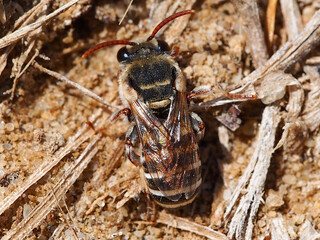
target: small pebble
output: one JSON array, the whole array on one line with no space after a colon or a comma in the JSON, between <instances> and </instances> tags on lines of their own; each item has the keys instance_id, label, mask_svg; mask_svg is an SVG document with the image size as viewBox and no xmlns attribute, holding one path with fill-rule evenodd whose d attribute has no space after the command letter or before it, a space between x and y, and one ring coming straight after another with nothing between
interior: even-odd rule
<instances>
[{"instance_id":1,"label":"small pebble","mask_svg":"<svg viewBox=\"0 0 320 240\"><path fill-rule=\"evenodd\" d=\"M296 177L293 175L284 175L282 179L284 183L291 185L294 185L296 182Z\"/></svg>"},{"instance_id":2,"label":"small pebble","mask_svg":"<svg viewBox=\"0 0 320 240\"><path fill-rule=\"evenodd\" d=\"M215 42L209 42L209 48L210 46L211 50L216 51L219 47L219 45Z\"/></svg>"},{"instance_id":3,"label":"small pebble","mask_svg":"<svg viewBox=\"0 0 320 240\"><path fill-rule=\"evenodd\" d=\"M257 222L259 227L262 228L265 226L266 226L266 224L265 220L260 220Z\"/></svg>"},{"instance_id":4,"label":"small pebble","mask_svg":"<svg viewBox=\"0 0 320 240\"><path fill-rule=\"evenodd\" d=\"M13 123L9 123L7 124L6 125L6 130L10 132L14 130L14 124Z\"/></svg>"},{"instance_id":5,"label":"small pebble","mask_svg":"<svg viewBox=\"0 0 320 240\"><path fill-rule=\"evenodd\" d=\"M269 218L273 218L277 217L277 212L275 211L271 211L267 213L268 217Z\"/></svg>"},{"instance_id":6,"label":"small pebble","mask_svg":"<svg viewBox=\"0 0 320 240\"><path fill-rule=\"evenodd\" d=\"M24 204L23 209L23 217L26 218L32 210L31 206L28 204Z\"/></svg>"},{"instance_id":7,"label":"small pebble","mask_svg":"<svg viewBox=\"0 0 320 240\"><path fill-rule=\"evenodd\" d=\"M11 141L15 142L19 139L19 135L17 134L12 133L11 135L10 133L10 137Z\"/></svg>"},{"instance_id":8,"label":"small pebble","mask_svg":"<svg viewBox=\"0 0 320 240\"><path fill-rule=\"evenodd\" d=\"M26 124L24 124L23 127L25 130L25 131L29 132L33 131L34 128L32 124L28 123Z\"/></svg>"},{"instance_id":9,"label":"small pebble","mask_svg":"<svg viewBox=\"0 0 320 240\"><path fill-rule=\"evenodd\" d=\"M3 146L7 151L10 151L12 149L12 145L8 143L4 143Z\"/></svg>"},{"instance_id":10,"label":"small pebble","mask_svg":"<svg viewBox=\"0 0 320 240\"><path fill-rule=\"evenodd\" d=\"M315 141L312 139L307 139L305 142L305 146L309 148L311 148L315 147Z\"/></svg>"},{"instance_id":11,"label":"small pebble","mask_svg":"<svg viewBox=\"0 0 320 240\"><path fill-rule=\"evenodd\" d=\"M266 206L271 210L276 209L280 207L284 204L284 202L281 195L279 193L272 190L270 190L266 199Z\"/></svg>"},{"instance_id":12,"label":"small pebble","mask_svg":"<svg viewBox=\"0 0 320 240\"><path fill-rule=\"evenodd\" d=\"M194 54L193 55L191 61L191 65L202 65L206 59L207 55L208 54L202 53L196 53Z\"/></svg>"},{"instance_id":13,"label":"small pebble","mask_svg":"<svg viewBox=\"0 0 320 240\"><path fill-rule=\"evenodd\" d=\"M139 231L135 231L134 234L134 235L140 239L142 239L143 235L144 237L145 231L143 230Z\"/></svg>"}]
</instances>

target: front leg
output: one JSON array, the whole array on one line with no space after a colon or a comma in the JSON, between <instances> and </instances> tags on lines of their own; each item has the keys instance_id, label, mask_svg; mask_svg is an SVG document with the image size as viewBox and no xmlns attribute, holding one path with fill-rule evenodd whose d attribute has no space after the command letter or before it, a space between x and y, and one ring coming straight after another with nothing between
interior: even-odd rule
<instances>
[{"instance_id":1,"label":"front leg","mask_svg":"<svg viewBox=\"0 0 320 240\"><path fill-rule=\"evenodd\" d=\"M253 100L257 99L257 95L255 94L236 94L225 91L219 88L217 88L213 89L212 87L208 86L199 86L201 87L197 87L187 94L187 99L190 100L194 99L195 98L207 96L211 95L216 96L217 94L221 96L218 97L225 97L231 99L240 100L244 99Z\"/></svg>"},{"instance_id":2,"label":"front leg","mask_svg":"<svg viewBox=\"0 0 320 240\"><path fill-rule=\"evenodd\" d=\"M139 139L139 137L136 125L134 124L132 125L131 125L126 134L126 136L125 145L127 158L135 165L137 166L141 166L140 159L140 157L136 154L134 150L134 146Z\"/></svg>"},{"instance_id":3,"label":"front leg","mask_svg":"<svg viewBox=\"0 0 320 240\"><path fill-rule=\"evenodd\" d=\"M190 113L191 121L194 130L196 133L196 141L198 142L203 138L205 130L205 128L204 124L202 120L196 113L192 112Z\"/></svg>"}]
</instances>

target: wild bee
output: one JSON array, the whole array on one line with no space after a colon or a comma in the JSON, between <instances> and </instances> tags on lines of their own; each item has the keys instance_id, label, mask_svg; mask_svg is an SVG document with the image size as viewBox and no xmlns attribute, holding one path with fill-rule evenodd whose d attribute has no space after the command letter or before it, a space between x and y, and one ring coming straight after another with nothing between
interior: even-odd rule
<instances>
[{"instance_id":1,"label":"wild bee","mask_svg":"<svg viewBox=\"0 0 320 240\"><path fill-rule=\"evenodd\" d=\"M132 124L127 132L125 142L126 154L132 163L142 168L146 186L146 190L159 205L169 208L175 208L191 203L198 194L201 183L201 164L198 151L198 141L204 136L204 125L199 116L189 110L188 100L203 93L200 91L187 94L186 89L186 81L182 72L174 58L177 52L177 48L170 49L165 41L155 39L156 33L167 23L178 17L196 12L192 10L186 10L172 15L157 25L151 35L143 42L132 42L125 40L108 41L97 45L90 49L84 54L83 58L103 47L114 45L126 45L118 51L117 57L122 70L119 80L119 90L121 99L126 108L118 112L114 118L118 118L122 114L127 115ZM139 157L134 148L140 141L141 153Z\"/></svg>"}]
</instances>

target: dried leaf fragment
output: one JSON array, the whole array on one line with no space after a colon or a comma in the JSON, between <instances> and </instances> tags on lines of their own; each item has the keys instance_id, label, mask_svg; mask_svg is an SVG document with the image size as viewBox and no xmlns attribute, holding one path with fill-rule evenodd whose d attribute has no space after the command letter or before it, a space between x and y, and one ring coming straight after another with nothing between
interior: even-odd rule
<instances>
[{"instance_id":1,"label":"dried leaf fragment","mask_svg":"<svg viewBox=\"0 0 320 240\"><path fill-rule=\"evenodd\" d=\"M283 128L284 130L282 134L282 136L280 140L275 148L275 150L283 146L285 152L289 153L293 153L300 154L303 149L303 145L306 139L309 137L308 130L306 123L300 118L297 119L291 122L286 123L286 124Z\"/></svg>"},{"instance_id":2,"label":"dried leaf fragment","mask_svg":"<svg viewBox=\"0 0 320 240\"><path fill-rule=\"evenodd\" d=\"M268 74L254 83L254 87L259 99L265 104L270 104L274 102L283 98L286 92L286 87L289 86L299 86L300 84L292 75L279 71L275 71Z\"/></svg>"},{"instance_id":3,"label":"dried leaf fragment","mask_svg":"<svg viewBox=\"0 0 320 240\"><path fill-rule=\"evenodd\" d=\"M232 131L234 131L238 129L239 128L242 121L241 120L239 117L241 111L237 105L232 105L228 110L228 111L216 117L216 119L226 126L227 127Z\"/></svg>"}]
</instances>

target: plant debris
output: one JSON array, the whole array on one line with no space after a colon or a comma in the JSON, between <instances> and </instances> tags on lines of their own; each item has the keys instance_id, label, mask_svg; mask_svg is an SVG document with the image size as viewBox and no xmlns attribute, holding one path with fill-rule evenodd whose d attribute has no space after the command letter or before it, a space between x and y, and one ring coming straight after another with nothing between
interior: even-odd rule
<instances>
[{"instance_id":1,"label":"plant debris","mask_svg":"<svg viewBox=\"0 0 320 240\"><path fill-rule=\"evenodd\" d=\"M320 70L320 1L291 0L269 1L212 0L204 1L189 0L105 1L79 0L0 1L0 210L0 239L235 239L318 239L320 235L320 163ZM177 19L162 29L156 36L181 49L176 59L186 77L188 91L208 85L212 94L190 102L190 108L201 116L206 126L205 138L198 145L203 168L203 181L200 193L193 203L180 209L168 210L156 206L154 223L147 221L147 206L139 169L124 156L124 137L129 125L128 121L120 119L111 123L112 114L123 107L118 94L118 79L120 68L116 58L118 47L105 48L82 61L81 55L93 45L102 41L121 39L132 40L145 39L159 22L171 14L185 9L196 9L196 14ZM251 99L228 99L226 92L250 96Z\"/></svg>"}]
</instances>

